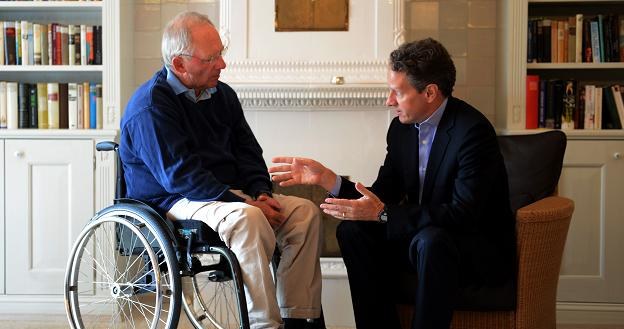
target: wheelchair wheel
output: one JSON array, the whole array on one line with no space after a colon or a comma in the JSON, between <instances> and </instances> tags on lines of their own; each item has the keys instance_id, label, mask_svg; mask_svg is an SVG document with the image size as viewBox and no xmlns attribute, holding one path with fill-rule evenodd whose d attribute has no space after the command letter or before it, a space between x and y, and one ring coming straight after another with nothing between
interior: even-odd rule
<instances>
[{"instance_id":1,"label":"wheelchair wheel","mask_svg":"<svg viewBox=\"0 0 624 329\"><path fill-rule=\"evenodd\" d=\"M190 277L183 278L183 307L191 323L198 329L249 329L249 323L240 267L233 253L227 247L210 247L210 254L193 254L196 264L192 267L198 267L200 262L202 270Z\"/></svg>"},{"instance_id":2,"label":"wheelchair wheel","mask_svg":"<svg viewBox=\"0 0 624 329\"><path fill-rule=\"evenodd\" d=\"M178 264L169 234L160 224L157 215L139 206L117 204L103 210L94 217L83 230L75 244L69 258L65 279L65 304L71 328L176 328L179 320L181 293L181 288Z\"/></svg>"}]
</instances>

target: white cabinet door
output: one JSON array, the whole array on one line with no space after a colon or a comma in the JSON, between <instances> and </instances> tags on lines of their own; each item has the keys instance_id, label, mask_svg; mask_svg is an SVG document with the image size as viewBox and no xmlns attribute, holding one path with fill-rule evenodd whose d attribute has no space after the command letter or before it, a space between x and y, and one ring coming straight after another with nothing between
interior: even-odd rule
<instances>
[{"instance_id":1,"label":"white cabinet door","mask_svg":"<svg viewBox=\"0 0 624 329\"><path fill-rule=\"evenodd\" d=\"M93 140L6 140L5 145L6 249L6 294L62 294L64 274L69 251L78 233L94 213Z\"/></svg>"},{"instance_id":2,"label":"white cabinet door","mask_svg":"<svg viewBox=\"0 0 624 329\"><path fill-rule=\"evenodd\" d=\"M570 140L567 147L562 176L559 183L559 194L573 199L576 205L568 235L563 258L558 293L558 300L564 302L591 302L624 303L624 260L621 255L624 250L624 158L624 141L584 140Z\"/></svg>"},{"instance_id":3,"label":"white cabinet door","mask_svg":"<svg viewBox=\"0 0 624 329\"><path fill-rule=\"evenodd\" d=\"M0 294L4 294L5 290L5 281L4 277L5 269L5 261L4 257L5 253L4 249L5 247L4 237L5 237L4 231L5 223L4 192L4 178L6 174L4 170L4 163L3 158L0 161L0 221ZM0 140L0 155L4 155L4 140Z\"/></svg>"}]
</instances>

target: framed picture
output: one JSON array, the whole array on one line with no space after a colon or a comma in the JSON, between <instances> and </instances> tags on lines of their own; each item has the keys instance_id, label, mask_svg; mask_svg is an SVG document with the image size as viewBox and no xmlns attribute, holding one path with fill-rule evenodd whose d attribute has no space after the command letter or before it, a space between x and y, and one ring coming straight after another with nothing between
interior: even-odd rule
<instances>
[{"instance_id":1,"label":"framed picture","mask_svg":"<svg viewBox=\"0 0 624 329\"><path fill-rule=\"evenodd\" d=\"M296 31L348 31L349 27L349 0L275 0L275 31L281 32Z\"/></svg>"}]
</instances>

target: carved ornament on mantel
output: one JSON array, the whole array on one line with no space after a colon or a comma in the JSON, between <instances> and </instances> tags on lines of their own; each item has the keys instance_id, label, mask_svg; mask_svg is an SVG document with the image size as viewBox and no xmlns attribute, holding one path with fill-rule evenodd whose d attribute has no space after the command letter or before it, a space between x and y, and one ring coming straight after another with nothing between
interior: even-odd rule
<instances>
[{"instance_id":1,"label":"carved ornament on mantel","mask_svg":"<svg viewBox=\"0 0 624 329\"><path fill-rule=\"evenodd\" d=\"M388 92L387 86L382 84L355 86L314 85L292 86L264 84L256 85L240 85L232 84L238 95L243 108L247 110L338 110L386 110L385 102Z\"/></svg>"}]
</instances>

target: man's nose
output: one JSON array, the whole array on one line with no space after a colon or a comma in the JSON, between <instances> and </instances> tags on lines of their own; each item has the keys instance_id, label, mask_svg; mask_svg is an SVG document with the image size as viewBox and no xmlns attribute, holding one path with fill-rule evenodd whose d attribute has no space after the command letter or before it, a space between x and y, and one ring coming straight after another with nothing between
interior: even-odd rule
<instances>
[{"instance_id":1,"label":"man's nose","mask_svg":"<svg viewBox=\"0 0 624 329\"><path fill-rule=\"evenodd\" d=\"M393 95L389 95L386 100L386 106L396 106L397 104L396 99Z\"/></svg>"}]
</instances>

